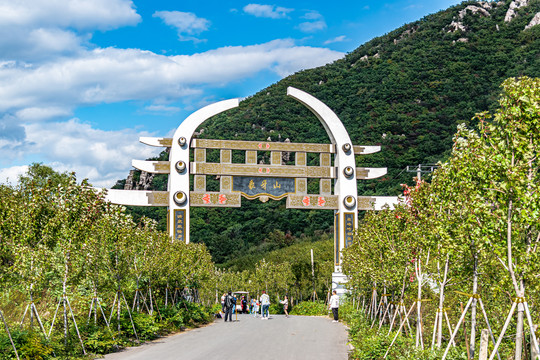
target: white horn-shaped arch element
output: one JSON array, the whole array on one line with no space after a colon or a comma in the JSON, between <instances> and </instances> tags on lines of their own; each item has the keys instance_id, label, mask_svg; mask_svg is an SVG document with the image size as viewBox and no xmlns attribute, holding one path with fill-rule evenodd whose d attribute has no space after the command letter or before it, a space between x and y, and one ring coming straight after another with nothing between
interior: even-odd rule
<instances>
[{"instance_id":1,"label":"white horn-shaped arch element","mask_svg":"<svg viewBox=\"0 0 540 360\"><path fill-rule=\"evenodd\" d=\"M169 158L170 162L170 169L168 189L169 189L169 214L168 231L174 240L180 238L187 243L189 243L189 231L190 217L189 213L190 207L190 201L189 197L190 191L189 171L190 157L190 145L193 134L198 127L205 121L211 117L227 110L237 107L239 104L239 99L230 99L208 105L193 113L184 120L177 129L173 137ZM186 167L184 171L178 171L176 165L181 160Z\"/></svg>"},{"instance_id":2,"label":"white horn-shaped arch element","mask_svg":"<svg viewBox=\"0 0 540 360\"><path fill-rule=\"evenodd\" d=\"M357 227L357 186L355 170L356 169L355 158L351 140L344 126L338 117L329 107L319 100L311 95L292 87L287 87L287 95L291 96L303 104L313 112L323 125L331 141L335 146L336 151L335 156L335 166L337 169L337 177L334 189L335 195L338 195L339 203L338 217L336 227L339 232L335 234L336 239L335 248L335 272L341 273L341 262L340 257L342 249L346 246L345 237L346 232L351 233L351 224L345 224L346 213L348 213L347 218L350 222L352 214L353 223L352 226L353 232Z\"/></svg>"}]
</instances>

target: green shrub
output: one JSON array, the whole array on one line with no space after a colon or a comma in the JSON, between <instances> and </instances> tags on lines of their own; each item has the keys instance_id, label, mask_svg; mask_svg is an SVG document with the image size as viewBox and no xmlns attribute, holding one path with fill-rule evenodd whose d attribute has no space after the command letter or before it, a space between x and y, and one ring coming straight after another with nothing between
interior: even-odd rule
<instances>
[{"instance_id":1,"label":"green shrub","mask_svg":"<svg viewBox=\"0 0 540 360\"><path fill-rule=\"evenodd\" d=\"M52 358L53 354L53 348L50 342L46 340L42 334L36 332L16 330L11 332L12 338L20 358L23 359L34 359L39 360ZM16 359L16 356L8 336L7 334L0 334L0 360Z\"/></svg>"},{"instance_id":2,"label":"green shrub","mask_svg":"<svg viewBox=\"0 0 540 360\"><path fill-rule=\"evenodd\" d=\"M271 314L284 314L283 305L278 303L272 303L271 305L270 303L269 312Z\"/></svg>"},{"instance_id":3,"label":"green shrub","mask_svg":"<svg viewBox=\"0 0 540 360\"><path fill-rule=\"evenodd\" d=\"M87 334L84 342L85 348L87 352L95 354L105 354L119 350L119 346L117 341L113 339L113 336L109 330L105 328L91 326L91 327L85 329Z\"/></svg>"},{"instance_id":4,"label":"green shrub","mask_svg":"<svg viewBox=\"0 0 540 360\"><path fill-rule=\"evenodd\" d=\"M390 345L395 336L396 331L388 335L388 327L384 326L379 332L378 326L371 327L371 321L360 311L356 311L350 304L346 303L340 306L340 318L348 324L349 337L353 350L350 354L350 359L363 360L382 359L388 350L386 360L434 360L442 358L444 350L422 350L415 347L415 338L403 335L398 336L389 351L388 351ZM467 359L466 351L458 346L450 351L447 357L448 360L463 360Z\"/></svg>"},{"instance_id":5,"label":"green shrub","mask_svg":"<svg viewBox=\"0 0 540 360\"><path fill-rule=\"evenodd\" d=\"M305 301L301 302L294 307L290 312L291 315L298 315L317 316L321 316L328 315L328 307L323 301L319 300L314 302L310 301Z\"/></svg>"},{"instance_id":6,"label":"green shrub","mask_svg":"<svg viewBox=\"0 0 540 360\"><path fill-rule=\"evenodd\" d=\"M220 303L217 303L211 306L210 310L212 314L216 314L220 312L222 309L222 307Z\"/></svg>"}]
</instances>

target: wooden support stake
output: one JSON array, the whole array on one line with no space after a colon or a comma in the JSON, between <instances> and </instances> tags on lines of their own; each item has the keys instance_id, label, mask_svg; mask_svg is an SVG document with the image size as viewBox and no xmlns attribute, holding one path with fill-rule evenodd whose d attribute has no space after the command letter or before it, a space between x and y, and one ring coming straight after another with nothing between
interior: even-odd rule
<instances>
[{"instance_id":1,"label":"wooden support stake","mask_svg":"<svg viewBox=\"0 0 540 360\"><path fill-rule=\"evenodd\" d=\"M540 351L537 338L536 337L535 331L536 329L536 325L534 325L532 319L528 305L526 301L524 301L524 306L528 322L531 335L531 347L534 347L536 355L540 353ZM532 358L535 360L537 359Z\"/></svg>"},{"instance_id":2,"label":"wooden support stake","mask_svg":"<svg viewBox=\"0 0 540 360\"><path fill-rule=\"evenodd\" d=\"M10 340L11 344L16 356L17 360L19 360L20 359L16 348L14 343L8 326L3 315L2 311L0 309L0 316L5 326L6 331Z\"/></svg>"},{"instance_id":3,"label":"wooden support stake","mask_svg":"<svg viewBox=\"0 0 540 360\"><path fill-rule=\"evenodd\" d=\"M471 360L471 356L469 344L467 336L466 326L464 326L463 329L464 340L466 347L467 355L467 359L470 360ZM463 306L461 301L460 304L461 311L463 311ZM474 298L470 297L472 298L474 302Z\"/></svg>"},{"instance_id":4,"label":"wooden support stake","mask_svg":"<svg viewBox=\"0 0 540 360\"><path fill-rule=\"evenodd\" d=\"M408 313L406 314L405 318L406 319L401 322L400 327L397 332L393 340L389 346L383 358L386 358L390 349L400 333L401 329L405 323L405 321L408 317L414 308L416 304L417 303L413 303Z\"/></svg>"},{"instance_id":5,"label":"wooden support stake","mask_svg":"<svg viewBox=\"0 0 540 360\"><path fill-rule=\"evenodd\" d=\"M467 304L456 326L456 327L453 332L444 354L442 358L442 360L444 360L446 357L450 348L452 342L453 342L456 335L464 319L466 313L471 303L473 298L471 297L467 303Z\"/></svg>"},{"instance_id":6,"label":"wooden support stake","mask_svg":"<svg viewBox=\"0 0 540 360\"><path fill-rule=\"evenodd\" d=\"M532 342L531 340L531 343L531 360L536 360L540 359L538 351ZM532 340L533 334L537 333L536 332L536 328L537 330L538 325L533 325L533 327L531 329L531 338Z\"/></svg>"},{"instance_id":7,"label":"wooden support stake","mask_svg":"<svg viewBox=\"0 0 540 360\"><path fill-rule=\"evenodd\" d=\"M131 321L135 336L136 336L137 342L141 342L140 341L136 332L133 320L131 314L130 309L129 311L129 306L123 293L123 292L121 293L129 315ZM119 304L120 302L120 297L119 299Z\"/></svg>"},{"instance_id":8,"label":"wooden support stake","mask_svg":"<svg viewBox=\"0 0 540 360\"><path fill-rule=\"evenodd\" d=\"M485 320L487 325L492 342L495 344L496 341L495 340L488 318L481 298L478 298ZM499 352L497 351L498 360L501 360Z\"/></svg>"},{"instance_id":9,"label":"wooden support stake","mask_svg":"<svg viewBox=\"0 0 540 360\"><path fill-rule=\"evenodd\" d=\"M42 321L41 320L36 307L34 303L32 303L31 306L31 312L33 308L33 310L35 314L41 329L47 340L49 340L49 337L48 337L43 325Z\"/></svg>"},{"instance_id":10,"label":"wooden support stake","mask_svg":"<svg viewBox=\"0 0 540 360\"><path fill-rule=\"evenodd\" d=\"M114 313L116 303L118 295L118 291L117 293L116 291L115 296L111 309L111 311L109 319L109 321L107 322L111 323L112 317Z\"/></svg>"},{"instance_id":11,"label":"wooden support stake","mask_svg":"<svg viewBox=\"0 0 540 360\"><path fill-rule=\"evenodd\" d=\"M84 356L86 354L83 342L75 319L74 314L72 309L68 298L67 297L65 298L69 308L74 325L79 339L80 341Z\"/></svg>"},{"instance_id":12,"label":"wooden support stake","mask_svg":"<svg viewBox=\"0 0 540 360\"><path fill-rule=\"evenodd\" d=\"M446 311L444 311L444 313L446 320L450 335L451 334L453 333L451 325ZM450 343L454 346L452 347L456 347L455 341L452 339Z\"/></svg>"},{"instance_id":13,"label":"wooden support stake","mask_svg":"<svg viewBox=\"0 0 540 360\"><path fill-rule=\"evenodd\" d=\"M400 306L396 306L396 309L392 318L392 322L391 320L389 331L387 335L389 335L391 333L395 320L397 316L400 311Z\"/></svg>"},{"instance_id":14,"label":"wooden support stake","mask_svg":"<svg viewBox=\"0 0 540 360\"><path fill-rule=\"evenodd\" d=\"M435 340L437 331L437 326L439 321L440 323L439 315L440 309L437 309L437 311L435 319L433 326L433 331L431 349L433 350L435 344Z\"/></svg>"},{"instance_id":15,"label":"wooden support stake","mask_svg":"<svg viewBox=\"0 0 540 360\"><path fill-rule=\"evenodd\" d=\"M51 323L51 325L50 330L48 336L49 334L49 338L52 332L53 327L55 322L58 311L62 300L60 299L57 306L53 319Z\"/></svg>"},{"instance_id":16,"label":"wooden support stake","mask_svg":"<svg viewBox=\"0 0 540 360\"><path fill-rule=\"evenodd\" d=\"M493 351L490 357L489 356L489 360L493 360L494 356L498 349L506 331L509 324L514 313L515 309L517 305L517 302L513 301L512 306L507 318L496 343Z\"/></svg>"}]
</instances>

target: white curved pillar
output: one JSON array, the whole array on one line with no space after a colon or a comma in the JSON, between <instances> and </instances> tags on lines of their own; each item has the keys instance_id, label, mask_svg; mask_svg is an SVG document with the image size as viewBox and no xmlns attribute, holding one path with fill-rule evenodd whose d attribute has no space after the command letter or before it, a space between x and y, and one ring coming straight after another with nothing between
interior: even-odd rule
<instances>
[{"instance_id":1,"label":"white curved pillar","mask_svg":"<svg viewBox=\"0 0 540 360\"><path fill-rule=\"evenodd\" d=\"M230 99L211 104L193 113L184 120L177 129L173 137L169 158L170 162L170 169L168 189L170 189L169 198L169 212L168 231L174 240L180 239L189 244L189 230L190 218L189 214L190 204L190 179L189 175L190 153L190 145L193 134L200 125L209 118L224 111L237 107L239 104L239 99ZM175 202L175 194L183 193L182 199L182 203ZM177 233L181 226L183 234ZM176 170L183 167L183 171ZM184 222L179 225L179 221Z\"/></svg>"},{"instance_id":2,"label":"white curved pillar","mask_svg":"<svg viewBox=\"0 0 540 360\"><path fill-rule=\"evenodd\" d=\"M346 239L351 233L351 226L353 233L357 226L357 196L356 167L353 146L347 131L338 117L329 107L319 100L311 95L298 89L291 87L287 87L287 95L291 96L303 104L312 111L321 122L325 129L331 141L335 146L335 166L337 169L337 177L334 189L335 194L338 198L339 209L335 213L335 268L336 278L341 272L341 251L346 245Z\"/></svg>"}]
</instances>

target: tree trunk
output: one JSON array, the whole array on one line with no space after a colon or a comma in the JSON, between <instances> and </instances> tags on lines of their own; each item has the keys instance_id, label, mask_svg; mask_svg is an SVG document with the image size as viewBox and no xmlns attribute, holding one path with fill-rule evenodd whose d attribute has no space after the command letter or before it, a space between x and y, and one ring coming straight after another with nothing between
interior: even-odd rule
<instances>
[{"instance_id":1,"label":"tree trunk","mask_svg":"<svg viewBox=\"0 0 540 360\"><path fill-rule=\"evenodd\" d=\"M119 285L117 291L118 296L117 311L117 329L119 334L121 330L121 318L120 314L121 306L120 304L121 302L120 294L121 296L120 287Z\"/></svg>"},{"instance_id":2,"label":"tree trunk","mask_svg":"<svg viewBox=\"0 0 540 360\"><path fill-rule=\"evenodd\" d=\"M515 289L517 298L524 298L524 285L522 281L519 285L514 270L512 254L512 224L513 202L511 198L509 201L507 217L507 253L508 269ZM523 345L523 314L524 310L523 305L520 301L518 304L518 313L516 325L515 350L515 360L521 360Z\"/></svg>"},{"instance_id":3,"label":"tree trunk","mask_svg":"<svg viewBox=\"0 0 540 360\"><path fill-rule=\"evenodd\" d=\"M416 338L416 348L421 347L423 350L422 328L422 324L421 307L422 303L421 300L422 280L423 276L421 268L421 264L420 257L416 261L416 267L415 267L418 285L417 296L417 315Z\"/></svg>"},{"instance_id":4,"label":"tree trunk","mask_svg":"<svg viewBox=\"0 0 540 360\"><path fill-rule=\"evenodd\" d=\"M153 300L151 286L151 282L149 278L149 289L150 311L150 315L153 315L153 309L154 311L153 304Z\"/></svg>"},{"instance_id":5,"label":"tree trunk","mask_svg":"<svg viewBox=\"0 0 540 360\"><path fill-rule=\"evenodd\" d=\"M475 358L475 350L476 328L476 324L477 298L474 297L471 306L471 323L470 346L470 350L471 358ZM478 255L476 252L474 256L473 275L473 289L472 291L473 295L476 295L478 291Z\"/></svg>"},{"instance_id":6,"label":"tree trunk","mask_svg":"<svg viewBox=\"0 0 540 360\"><path fill-rule=\"evenodd\" d=\"M444 272L443 280L440 284L439 304L439 308L437 312L437 318L438 316L437 323L437 348L441 348L442 344L442 337L444 306L444 298L445 300L444 292L447 281L447 277L449 264L449 255L447 255Z\"/></svg>"},{"instance_id":7,"label":"tree trunk","mask_svg":"<svg viewBox=\"0 0 540 360\"><path fill-rule=\"evenodd\" d=\"M515 360L521 360L523 351L524 329L524 308L523 303L517 303L517 314L516 333L516 337Z\"/></svg>"}]
</instances>

